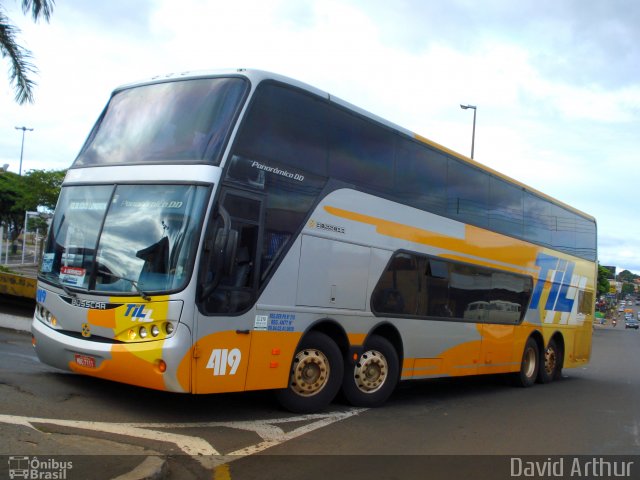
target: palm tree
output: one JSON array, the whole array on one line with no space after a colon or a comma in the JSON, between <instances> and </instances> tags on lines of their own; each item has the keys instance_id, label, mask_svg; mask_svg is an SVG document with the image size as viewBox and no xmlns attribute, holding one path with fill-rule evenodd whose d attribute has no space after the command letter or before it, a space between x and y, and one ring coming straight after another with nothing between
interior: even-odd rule
<instances>
[{"instance_id":1,"label":"palm tree","mask_svg":"<svg viewBox=\"0 0 640 480\"><path fill-rule=\"evenodd\" d=\"M14 84L16 93L15 99L19 104L23 104L27 102L33 103L33 88L36 84L30 77L30 75L36 73L37 69L30 61L32 55L30 51L20 46L16 41L16 34L19 33L19 29L11 24L0 3L0 51L3 58L8 57L10 63L9 74L10 82ZM22 0L22 10L25 15L31 12L32 19L37 22L40 18L44 18L48 22L52 11L55 0Z\"/></svg>"}]
</instances>

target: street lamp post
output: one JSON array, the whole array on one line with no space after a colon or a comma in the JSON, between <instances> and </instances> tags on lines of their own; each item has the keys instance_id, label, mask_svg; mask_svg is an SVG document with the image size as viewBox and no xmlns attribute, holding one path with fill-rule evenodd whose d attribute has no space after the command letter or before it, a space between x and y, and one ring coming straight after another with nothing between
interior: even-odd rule
<instances>
[{"instance_id":1,"label":"street lamp post","mask_svg":"<svg viewBox=\"0 0 640 480\"><path fill-rule=\"evenodd\" d=\"M19 171L19 176L21 176L22 166L23 157L24 145L25 132L28 131L32 131L35 129L23 126L21 127L15 127L16 130L22 130L22 141L20 158Z\"/></svg>"},{"instance_id":2,"label":"street lamp post","mask_svg":"<svg viewBox=\"0 0 640 480\"><path fill-rule=\"evenodd\" d=\"M472 138L471 155L471 159L475 158L474 157L474 150L475 136L476 114L476 106L472 105L462 105L461 103L460 107L465 110L468 109L473 109L473 123Z\"/></svg>"}]
</instances>

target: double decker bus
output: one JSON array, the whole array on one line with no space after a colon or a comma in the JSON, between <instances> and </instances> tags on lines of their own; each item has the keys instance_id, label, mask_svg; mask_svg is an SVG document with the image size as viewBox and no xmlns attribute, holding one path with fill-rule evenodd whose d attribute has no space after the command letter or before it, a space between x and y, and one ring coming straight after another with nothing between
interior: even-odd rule
<instances>
[{"instance_id":1,"label":"double decker bus","mask_svg":"<svg viewBox=\"0 0 640 480\"><path fill-rule=\"evenodd\" d=\"M271 73L243 69L170 75L116 88L64 180L38 275L37 305L32 325L33 343L41 361L64 370L160 390L201 394L273 389L284 408L298 412L324 409L341 389L351 405L372 407L383 404L401 380L503 373L524 387L559 379L562 368L584 365L590 357L596 274L596 223L594 218L431 141L303 83Z\"/></svg>"}]
</instances>

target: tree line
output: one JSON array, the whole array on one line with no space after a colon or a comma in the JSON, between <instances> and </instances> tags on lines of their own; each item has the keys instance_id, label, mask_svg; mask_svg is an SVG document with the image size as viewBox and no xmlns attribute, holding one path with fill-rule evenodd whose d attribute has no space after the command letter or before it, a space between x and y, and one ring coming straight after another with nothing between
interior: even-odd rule
<instances>
[{"instance_id":1,"label":"tree line","mask_svg":"<svg viewBox=\"0 0 640 480\"><path fill-rule=\"evenodd\" d=\"M48 213L52 213L55 208L60 189L67 170L31 170L20 176L11 172L4 172L0 174L0 223L10 234L10 241L16 240L24 227L25 212L36 211L43 213L43 218ZM37 224L28 228L39 228L44 225L38 225L38 219L33 218L33 222ZM41 218L40 223L45 221Z\"/></svg>"}]
</instances>

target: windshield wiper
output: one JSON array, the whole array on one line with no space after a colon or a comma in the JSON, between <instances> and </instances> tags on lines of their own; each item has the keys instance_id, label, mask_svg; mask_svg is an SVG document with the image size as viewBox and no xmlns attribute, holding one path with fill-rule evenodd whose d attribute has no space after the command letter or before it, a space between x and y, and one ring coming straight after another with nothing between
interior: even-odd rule
<instances>
[{"instance_id":1,"label":"windshield wiper","mask_svg":"<svg viewBox=\"0 0 640 480\"><path fill-rule=\"evenodd\" d=\"M50 273L38 272L38 278L42 277L50 282L57 287L61 288L68 296L73 298L77 298L77 293L71 290L65 285L61 279L56 277Z\"/></svg>"},{"instance_id":2,"label":"windshield wiper","mask_svg":"<svg viewBox=\"0 0 640 480\"><path fill-rule=\"evenodd\" d=\"M98 269L98 273L104 275L122 280L126 281L131 283L131 284L144 300L151 301L151 297L138 286L138 282L134 280L117 275L110 272L103 271Z\"/></svg>"},{"instance_id":3,"label":"windshield wiper","mask_svg":"<svg viewBox=\"0 0 640 480\"><path fill-rule=\"evenodd\" d=\"M77 298L77 294L69 289L62 281L59 284L59 285L64 291L67 295L73 298Z\"/></svg>"}]
</instances>

